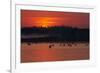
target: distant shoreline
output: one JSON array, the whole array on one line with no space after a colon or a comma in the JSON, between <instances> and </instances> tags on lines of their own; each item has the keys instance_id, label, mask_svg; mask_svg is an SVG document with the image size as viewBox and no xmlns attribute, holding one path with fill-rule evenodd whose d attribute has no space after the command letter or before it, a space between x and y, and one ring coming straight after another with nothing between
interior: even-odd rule
<instances>
[{"instance_id":1,"label":"distant shoreline","mask_svg":"<svg viewBox=\"0 0 100 73\"><path fill-rule=\"evenodd\" d=\"M89 43L89 41L76 41L78 42L74 41L68 41L64 42L61 41L57 42L20 42L23 43L31 43L35 44L40 43L73 43L71 44L78 43Z\"/></svg>"},{"instance_id":2,"label":"distant shoreline","mask_svg":"<svg viewBox=\"0 0 100 73\"><path fill-rule=\"evenodd\" d=\"M89 38L90 34L89 36L90 32L89 34L89 29L82 29L70 27L66 27L62 26L61 27L57 27L45 28L41 28L43 27L39 28L35 27L29 28L21 28L21 42L34 42L32 43L39 42L89 42Z\"/></svg>"}]
</instances>

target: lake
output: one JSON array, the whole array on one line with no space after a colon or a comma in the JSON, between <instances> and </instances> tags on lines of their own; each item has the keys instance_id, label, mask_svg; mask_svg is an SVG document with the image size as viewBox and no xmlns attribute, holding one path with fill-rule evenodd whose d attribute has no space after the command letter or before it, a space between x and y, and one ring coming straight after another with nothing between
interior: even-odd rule
<instances>
[{"instance_id":1,"label":"lake","mask_svg":"<svg viewBox=\"0 0 100 73\"><path fill-rule=\"evenodd\" d=\"M32 43L28 42L30 43L21 43L21 63L37 62L45 62L50 61L48 62L55 61L64 61L79 60L89 60L89 43L87 42L78 42L70 43L72 42L68 43Z\"/></svg>"}]
</instances>

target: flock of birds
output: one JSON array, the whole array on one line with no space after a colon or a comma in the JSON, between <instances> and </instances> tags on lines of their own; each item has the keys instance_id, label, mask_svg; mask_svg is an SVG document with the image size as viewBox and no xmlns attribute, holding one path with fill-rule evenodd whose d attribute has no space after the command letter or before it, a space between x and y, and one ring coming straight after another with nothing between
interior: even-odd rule
<instances>
[{"instance_id":1,"label":"flock of birds","mask_svg":"<svg viewBox=\"0 0 100 73\"><path fill-rule=\"evenodd\" d=\"M78 45L75 43L67 43L68 46L71 47L72 47L73 44L76 46ZM67 45L64 43L60 43L59 46L65 46ZM51 44L50 43L49 48L51 48L55 45L53 44Z\"/></svg>"},{"instance_id":2,"label":"flock of birds","mask_svg":"<svg viewBox=\"0 0 100 73\"><path fill-rule=\"evenodd\" d=\"M77 45L77 43L72 43L68 43L67 42L67 46L72 47L73 45L74 44L76 47ZM66 46L66 44L64 43L60 43L59 46L64 46L62 47ZM55 46L54 44L47 45L49 46L47 47L51 48ZM33 43L28 43L26 44L31 45ZM87 43L84 45L88 46L88 43Z\"/></svg>"}]
</instances>

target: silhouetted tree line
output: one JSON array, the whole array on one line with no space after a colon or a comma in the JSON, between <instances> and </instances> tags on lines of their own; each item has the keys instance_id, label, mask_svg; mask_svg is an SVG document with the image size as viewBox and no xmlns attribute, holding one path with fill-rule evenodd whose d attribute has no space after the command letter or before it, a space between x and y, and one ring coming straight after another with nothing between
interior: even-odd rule
<instances>
[{"instance_id":1,"label":"silhouetted tree line","mask_svg":"<svg viewBox=\"0 0 100 73\"><path fill-rule=\"evenodd\" d=\"M30 35L34 36L34 34L35 34L39 35L37 34L42 35L50 35L45 37L46 36L42 37L34 38L21 38L21 41L24 42L83 42L81 41L89 42L89 29L87 28L82 29L78 28L66 27L60 26L58 27L50 27L46 28L38 27L25 28L21 28L21 36L24 35L25 36Z\"/></svg>"}]
</instances>

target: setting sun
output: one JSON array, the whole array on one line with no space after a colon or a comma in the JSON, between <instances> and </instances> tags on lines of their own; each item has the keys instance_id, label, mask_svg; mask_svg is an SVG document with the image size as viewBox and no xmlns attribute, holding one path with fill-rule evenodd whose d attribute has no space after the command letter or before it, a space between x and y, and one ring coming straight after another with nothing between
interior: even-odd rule
<instances>
[{"instance_id":1,"label":"setting sun","mask_svg":"<svg viewBox=\"0 0 100 73\"><path fill-rule=\"evenodd\" d=\"M48 25L47 24L43 24L42 27L44 28L48 28Z\"/></svg>"}]
</instances>

